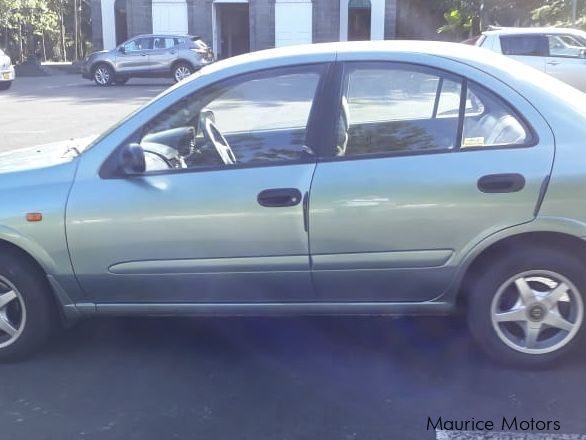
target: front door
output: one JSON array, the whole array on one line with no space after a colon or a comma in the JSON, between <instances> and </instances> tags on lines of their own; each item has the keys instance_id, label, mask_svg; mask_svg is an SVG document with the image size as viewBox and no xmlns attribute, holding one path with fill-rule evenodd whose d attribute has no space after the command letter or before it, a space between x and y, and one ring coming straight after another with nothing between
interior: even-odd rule
<instances>
[{"instance_id":1,"label":"front door","mask_svg":"<svg viewBox=\"0 0 586 440\"><path fill-rule=\"evenodd\" d=\"M153 46L153 39L150 37L138 37L123 45L123 51L119 50L116 57L116 69L118 73L134 73L148 71L149 69L149 55Z\"/></svg>"},{"instance_id":2,"label":"front door","mask_svg":"<svg viewBox=\"0 0 586 440\"><path fill-rule=\"evenodd\" d=\"M471 246L492 233L533 219L541 187L551 168L554 150L551 132L542 121L538 135L508 103L480 85L432 68L398 63L353 63L345 65L340 105L337 146L329 158L318 163L313 181L310 200L310 242L313 276L319 299L331 301L390 301L413 302L431 300L441 295L451 284L458 262ZM533 112L530 120L539 122L541 117ZM515 104L523 107L523 100L518 97ZM508 98L515 93L507 89ZM532 111L526 104L523 110Z\"/></svg>"},{"instance_id":3,"label":"front door","mask_svg":"<svg viewBox=\"0 0 586 440\"><path fill-rule=\"evenodd\" d=\"M569 34L554 34L548 36L549 44L549 55L546 60L545 67L545 72L577 88L582 91L586 91L586 62L585 53L586 49L582 43Z\"/></svg>"},{"instance_id":4,"label":"front door","mask_svg":"<svg viewBox=\"0 0 586 440\"><path fill-rule=\"evenodd\" d=\"M147 161L147 172L136 176L124 177L104 171L101 176L78 178L72 189L67 209L68 242L76 276L90 299L98 303L175 302L260 302L306 301L314 299L309 268L307 225L304 210L316 162L310 139L310 113L324 66L314 65L299 68L267 70L218 83L183 98L162 112L129 138L143 147Z\"/></svg>"}]
</instances>

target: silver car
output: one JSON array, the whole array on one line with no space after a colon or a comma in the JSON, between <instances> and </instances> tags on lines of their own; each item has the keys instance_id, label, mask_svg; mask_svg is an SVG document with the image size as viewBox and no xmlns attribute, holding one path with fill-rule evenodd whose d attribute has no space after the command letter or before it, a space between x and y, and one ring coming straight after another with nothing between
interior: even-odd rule
<instances>
[{"instance_id":1,"label":"silver car","mask_svg":"<svg viewBox=\"0 0 586 440\"><path fill-rule=\"evenodd\" d=\"M7 55L0 49L0 90L6 90L10 88L12 82L15 78L15 72L14 67L9 56Z\"/></svg>"},{"instance_id":2,"label":"silver car","mask_svg":"<svg viewBox=\"0 0 586 440\"><path fill-rule=\"evenodd\" d=\"M586 91L586 32L582 30L550 27L548 28L497 28L485 32L475 41L476 45L498 53L501 53L551 75L577 88L582 91Z\"/></svg>"},{"instance_id":3,"label":"silver car","mask_svg":"<svg viewBox=\"0 0 586 440\"><path fill-rule=\"evenodd\" d=\"M502 56L473 47L442 43L400 41L343 43L291 47L249 54L212 64L163 93L88 145L14 151L0 155L0 358L20 357L39 347L59 322L94 316L145 315L349 315L448 314L464 307L473 336L489 355L500 361L528 366L552 362L585 338L584 307L586 288L586 97L558 80Z\"/></svg>"},{"instance_id":4,"label":"silver car","mask_svg":"<svg viewBox=\"0 0 586 440\"><path fill-rule=\"evenodd\" d=\"M213 61L213 55L211 50L198 36L158 35L140 35L125 42L112 50L95 52L86 57L81 64L82 77L94 81L98 86L123 85L132 77L169 77L178 82Z\"/></svg>"}]
</instances>

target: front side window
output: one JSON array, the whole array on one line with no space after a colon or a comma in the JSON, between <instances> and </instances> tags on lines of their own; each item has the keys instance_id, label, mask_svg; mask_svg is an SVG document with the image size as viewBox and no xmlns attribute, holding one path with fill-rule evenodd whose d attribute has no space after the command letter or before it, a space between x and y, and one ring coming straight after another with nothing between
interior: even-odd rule
<instances>
[{"instance_id":1,"label":"front side window","mask_svg":"<svg viewBox=\"0 0 586 440\"><path fill-rule=\"evenodd\" d=\"M546 56L548 53L548 41L546 36L542 35L509 35L507 36L501 36L500 39L502 51L503 55L524 56Z\"/></svg>"},{"instance_id":2,"label":"front side window","mask_svg":"<svg viewBox=\"0 0 586 440\"><path fill-rule=\"evenodd\" d=\"M133 52L152 49L152 45L153 41L152 38L145 37L143 38L139 38L135 39L124 45L125 52Z\"/></svg>"},{"instance_id":3,"label":"front side window","mask_svg":"<svg viewBox=\"0 0 586 440\"><path fill-rule=\"evenodd\" d=\"M138 140L146 154L150 171L172 168L232 167L313 160L315 154L305 143L308 120L322 70L320 65L260 72L213 85L181 100L163 112L139 131Z\"/></svg>"},{"instance_id":4,"label":"front side window","mask_svg":"<svg viewBox=\"0 0 586 440\"><path fill-rule=\"evenodd\" d=\"M393 63L370 65L362 64L346 67L338 120L336 156L362 156L376 154L411 153L430 151L443 151L487 147L528 145L531 141L529 131L513 109L501 99L484 88L454 75L417 66L401 65Z\"/></svg>"},{"instance_id":5,"label":"front side window","mask_svg":"<svg viewBox=\"0 0 586 440\"><path fill-rule=\"evenodd\" d=\"M548 35L549 55L553 57L562 57L579 58L584 57L584 53L585 47L581 42L572 36L560 34L560 35Z\"/></svg>"}]
</instances>

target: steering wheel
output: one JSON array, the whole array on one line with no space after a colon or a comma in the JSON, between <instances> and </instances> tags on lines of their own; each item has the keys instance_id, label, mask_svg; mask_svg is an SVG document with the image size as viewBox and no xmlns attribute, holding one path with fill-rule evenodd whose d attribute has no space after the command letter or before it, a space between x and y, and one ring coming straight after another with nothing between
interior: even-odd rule
<instances>
[{"instance_id":1,"label":"steering wheel","mask_svg":"<svg viewBox=\"0 0 586 440\"><path fill-rule=\"evenodd\" d=\"M213 145L221 161L226 165L232 165L236 163L236 158L230 146L225 138L211 118L206 117L204 122L203 133L205 141Z\"/></svg>"}]
</instances>

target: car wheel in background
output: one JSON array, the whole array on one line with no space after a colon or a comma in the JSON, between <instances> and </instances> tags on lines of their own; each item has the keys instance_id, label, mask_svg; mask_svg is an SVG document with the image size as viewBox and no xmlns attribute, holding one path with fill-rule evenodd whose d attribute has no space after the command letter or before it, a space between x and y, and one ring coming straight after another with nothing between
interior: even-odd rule
<instances>
[{"instance_id":1,"label":"car wheel in background","mask_svg":"<svg viewBox=\"0 0 586 440\"><path fill-rule=\"evenodd\" d=\"M498 361L513 365L526 367L547 365L566 353L584 337L584 307L586 288L586 275L581 260L561 250L533 246L500 255L498 259L492 260L474 282L468 294L468 323L473 336L489 356Z\"/></svg>"},{"instance_id":2,"label":"car wheel in background","mask_svg":"<svg viewBox=\"0 0 586 440\"><path fill-rule=\"evenodd\" d=\"M15 360L30 354L42 346L55 328L58 321L58 315L49 285L42 271L34 264L16 252L8 250L0 255L0 361Z\"/></svg>"},{"instance_id":3,"label":"car wheel in background","mask_svg":"<svg viewBox=\"0 0 586 440\"><path fill-rule=\"evenodd\" d=\"M5 81L1 82L0 83L0 90L6 90L10 88L12 84L12 82L10 81L3 82Z\"/></svg>"},{"instance_id":4,"label":"car wheel in background","mask_svg":"<svg viewBox=\"0 0 586 440\"><path fill-rule=\"evenodd\" d=\"M195 70L193 68L190 64L182 62L180 62L175 65L172 72L173 78L176 82L178 82L186 78L192 74L193 74Z\"/></svg>"},{"instance_id":5,"label":"car wheel in background","mask_svg":"<svg viewBox=\"0 0 586 440\"><path fill-rule=\"evenodd\" d=\"M113 84L114 80L114 73L113 68L106 64L98 64L93 71L93 78L96 84L100 86L109 86Z\"/></svg>"}]
</instances>

